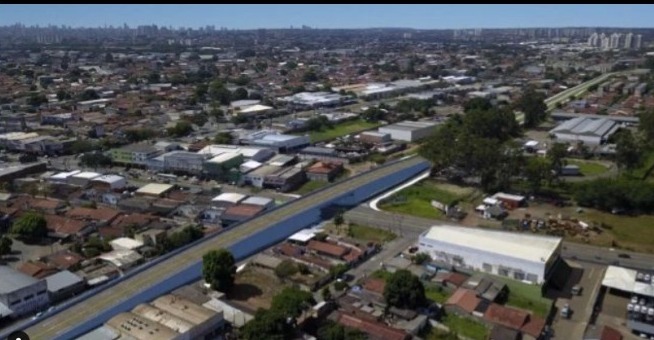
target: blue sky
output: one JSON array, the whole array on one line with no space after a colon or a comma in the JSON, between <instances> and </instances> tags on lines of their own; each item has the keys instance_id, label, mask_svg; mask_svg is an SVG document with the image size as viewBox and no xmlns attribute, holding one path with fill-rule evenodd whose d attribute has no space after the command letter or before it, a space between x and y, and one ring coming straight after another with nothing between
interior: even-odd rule
<instances>
[{"instance_id":1,"label":"blue sky","mask_svg":"<svg viewBox=\"0 0 654 340\"><path fill-rule=\"evenodd\" d=\"M108 25L118 26L126 23L131 26L149 24L178 27L198 27L208 25L239 29L264 28L285 28L304 25L319 28L407 27L420 29L469 28L538 27L591 26L634 27L653 27L654 5L342 5L248 5L0 5L0 26L21 22L27 25L45 25L50 24L89 27Z\"/></svg>"}]
</instances>

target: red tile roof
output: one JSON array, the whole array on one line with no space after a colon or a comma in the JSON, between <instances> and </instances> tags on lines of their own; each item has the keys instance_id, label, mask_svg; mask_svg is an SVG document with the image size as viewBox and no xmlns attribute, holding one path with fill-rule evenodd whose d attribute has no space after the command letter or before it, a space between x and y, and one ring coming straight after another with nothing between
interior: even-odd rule
<instances>
[{"instance_id":1,"label":"red tile roof","mask_svg":"<svg viewBox=\"0 0 654 340\"><path fill-rule=\"evenodd\" d=\"M377 278L369 278L363 283L363 288L369 291L374 292L379 294L383 294L385 287L385 282L383 279Z\"/></svg>"},{"instance_id":2,"label":"red tile roof","mask_svg":"<svg viewBox=\"0 0 654 340\"><path fill-rule=\"evenodd\" d=\"M543 331L546 324L546 320L536 316L535 317L532 313L529 317L526 323L520 330L524 333L532 336L538 338Z\"/></svg>"},{"instance_id":3,"label":"red tile roof","mask_svg":"<svg viewBox=\"0 0 654 340\"><path fill-rule=\"evenodd\" d=\"M56 266L61 270L68 269L82 262L84 259L82 256L77 254L66 250L47 256L47 261L52 264Z\"/></svg>"},{"instance_id":4,"label":"red tile roof","mask_svg":"<svg viewBox=\"0 0 654 340\"><path fill-rule=\"evenodd\" d=\"M226 209L223 215L243 217L252 217L256 215L265 209L265 207L256 205L244 204L240 204L238 205L232 206Z\"/></svg>"},{"instance_id":5,"label":"red tile roof","mask_svg":"<svg viewBox=\"0 0 654 340\"><path fill-rule=\"evenodd\" d=\"M72 235L80 233L88 224L87 222L68 218L56 215L46 214L44 217L47 223L47 228L49 231L57 233L63 235Z\"/></svg>"},{"instance_id":6,"label":"red tile roof","mask_svg":"<svg viewBox=\"0 0 654 340\"><path fill-rule=\"evenodd\" d=\"M19 266L18 269L20 272L38 279L41 279L56 273L59 271L55 267L39 261L31 262L26 262Z\"/></svg>"},{"instance_id":7,"label":"red tile roof","mask_svg":"<svg viewBox=\"0 0 654 340\"><path fill-rule=\"evenodd\" d=\"M446 305L455 305L470 313L474 311L481 301L476 295L474 291L468 289L460 288L455 291L455 293L447 300Z\"/></svg>"},{"instance_id":8,"label":"red tile roof","mask_svg":"<svg viewBox=\"0 0 654 340\"><path fill-rule=\"evenodd\" d=\"M115 219L111 224L114 226L126 227L130 225L135 225L139 227L143 227L147 225L153 221L158 220L158 217L146 214L133 213L128 215L122 215Z\"/></svg>"},{"instance_id":9,"label":"red tile roof","mask_svg":"<svg viewBox=\"0 0 654 340\"><path fill-rule=\"evenodd\" d=\"M337 245L319 241L313 240L308 242L307 248L314 251L330 255L339 258L343 256L348 253L348 248Z\"/></svg>"},{"instance_id":10,"label":"red tile roof","mask_svg":"<svg viewBox=\"0 0 654 340\"><path fill-rule=\"evenodd\" d=\"M349 263L357 262L362 254L361 250L350 248L350 250L343 258L343 260Z\"/></svg>"},{"instance_id":11,"label":"red tile roof","mask_svg":"<svg viewBox=\"0 0 654 340\"><path fill-rule=\"evenodd\" d=\"M402 330L396 329L380 323L361 319L341 312L337 322L344 326L354 328L368 334L370 339L399 340L409 339L411 337Z\"/></svg>"},{"instance_id":12,"label":"red tile roof","mask_svg":"<svg viewBox=\"0 0 654 340\"><path fill-rule=\"evenodd\" d=\"M54 210L62 206L63 206L64 202L59 200L52 199L48 199L32 198L28 203L29 207L33 209L46 210Z\"/></svg>"},{"instance_id":13,"label":"red tile roof","mask_svg":"<svg viewBox=\"0 0 654 340\"><path fill-rule=\"evenodd\" d=\"M600 340L622 340L623 338L622 334L617 330L611 327L605 325L603 328L600 338Z\"/></svg>"},{"instance_id":14,"label":"red tile roof","mask_svg":"<svg viewBox=\"0 0 654 340\"><path fill-rule=\"evenodd\" d=\"M458 287L462 286L466 281L469 277L469 276L456 272L450 272L444 279L444 281L449 282L453 284Z\"/></svg>"},{"instance_id":15,"label":"red tile roof","mask_svg":"<svg viewBox=\"0 0 654 340\"><path fill-rule=\"evenodd\" d=\"M120 211L108 208L100 207L96 209L86 208L81 207L77 207L70 210L66 213L66 216L77 219L92 220L101 221L111 223L114 219L120 215Z\"/></svg>"},{"instance_id":16,"label":"red tile roof","mask_svg":"<svg viewBox=\"0 0 654 340\"><path fill-rule=\"evenodd\" d=\"M328 174L338 169L342 166L340 163L318 162L317 162L307 169L308 174L309 173L324 174Z\"/></svg>"},{"instance_id":17,"label":"red tile roof","mask_svg":"<svg viewBox=\"0 0 654 340\"><path fill-rule=\"evenodd\" d=\"M513 329L521 329L527 321L529 317L529 313L519 310L502 306L498 304L490 304L484 315L484 319L485 319L493 323L499 324Z\"/></svg>"}]
</instances>

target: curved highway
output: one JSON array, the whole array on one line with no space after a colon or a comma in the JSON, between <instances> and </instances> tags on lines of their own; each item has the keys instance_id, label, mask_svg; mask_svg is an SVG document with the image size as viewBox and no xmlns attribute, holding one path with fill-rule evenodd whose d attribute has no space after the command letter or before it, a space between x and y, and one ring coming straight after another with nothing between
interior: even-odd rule
<instances>
[{"instance_id":1,"label":"curved highway","mask_svg":"<svg viewBox=\"0 0 654 340\"><path fill-rule=\"evenodd\" d=\"M162 281L201 261L203 254L212 249L225 248L251 235L300 212L317 207L326 202L335 199L351 190L399 171L418 165L426 160L419 157L412 157L370 171L359 176L342 181L315 193L291 202L279 208L255 218L209 239L204 240L196 245L145 270L62 311L30 327L24 331L34 340L49 339L60 337L74 327L88 321L103 311L131 298Z\"/></svg>"}]
</instances>

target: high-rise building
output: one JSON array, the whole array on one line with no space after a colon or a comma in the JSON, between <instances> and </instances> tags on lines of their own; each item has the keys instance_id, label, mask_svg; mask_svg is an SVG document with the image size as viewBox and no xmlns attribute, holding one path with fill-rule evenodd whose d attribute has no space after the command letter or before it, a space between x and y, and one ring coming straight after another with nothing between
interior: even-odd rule
<instances>
[{"instance_id":1,"label":"high-rise building","mask_svg":"<svg viewBox=\"0 0 654 340\"><path fill-rule=\"evenodd\" d=\"M643 35L639 34L634 37L634 42L632 46L635 49L641 49L642 47L642 36Z\"/></svg>"},{"instance_id":2,"label":"high-rise building","mask_svg":"<svg viewBox=\"0 0 654 340\"><path fill-rule=\"evenodd\" d=\"M600 37L600 46L602 50L606 50L610 49L610 41L609 37L602 33Z\"/></svg>"},{"instance_id":3,"label":"high-rise building","mask_svg":"<svg viewBox=\"0 0 654 340\"><path fill-rule=\"evenodd\" d=\"M592 47L598 47L600 43L599 35L597 33L593 33L589 38L588 41L588 45Z\"/></svg>"},{"instance_id":4,"label":"high-rise building","mask_svg":"<svg viewBox=\"0 0 654 340\"><path fill-rule=\"evenodd\" d=\"M615 49L620 47L621 35L622 37L622 35L618 33L614 33L610 36L610 40L609 45L611 49Z\"/></svg>"},{"instance_id":5,"label":"high-rise building","mask_svg":"<svg viewBox=\"0 0 654 340\"><path fill-rule=\"evenodd\" d=\"M633 37L633 33L630 32L625 35L624 41L624 45L623 45L625 49L629 49L632 48Z\"/></svg>"}]
</instances>

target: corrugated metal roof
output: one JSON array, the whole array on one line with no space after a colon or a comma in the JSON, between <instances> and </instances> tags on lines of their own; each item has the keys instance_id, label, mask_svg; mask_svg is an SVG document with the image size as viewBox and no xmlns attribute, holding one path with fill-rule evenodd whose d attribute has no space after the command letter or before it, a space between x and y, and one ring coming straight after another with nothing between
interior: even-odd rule
<instances>
[{"instance_id":1,"label":"corrugated metal roof","mask_svg":"<svg viewBox=\"0 0 654 340\"><path fill-rule=\"evenodd\" d=\"M55 292L60 290L74 285L79 283L84 280L78 276L67 270L62 271L47 277L45 279L47 283L47 287L48 291Z\"/></svg>"},{"instance_id":2,"label":"corrugated metal roof","mask_svg":"<svg viewBox=\"0 0 654 340\"><path fill-rule=\"evenodd\" d=\"M6 266L0 266L0 294L7 294L19 290L23 288L28 287L38 282L35 278L29 276L10 267Z\"/></svg>"}]
</instances>

